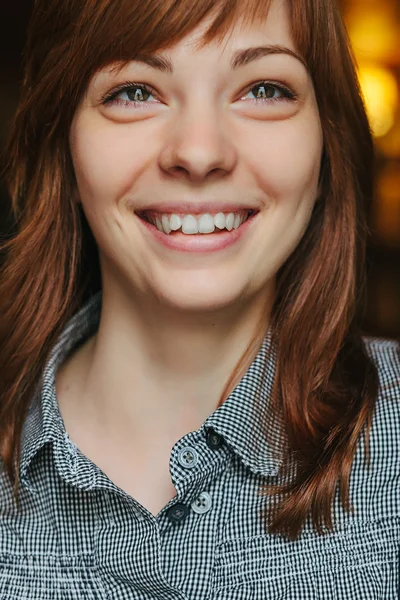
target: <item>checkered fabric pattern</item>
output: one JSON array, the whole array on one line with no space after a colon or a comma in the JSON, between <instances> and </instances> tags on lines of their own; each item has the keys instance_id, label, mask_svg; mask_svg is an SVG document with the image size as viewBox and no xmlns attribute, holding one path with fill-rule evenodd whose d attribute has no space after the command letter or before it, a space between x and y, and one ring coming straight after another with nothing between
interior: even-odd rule
<instances>
[{"instance_id":1,"label":"checkered fabric pattern","mask_svg":"<svg viewBox=\"0 0 400 600\"><path fill-rule=\"evenodd\" d=\"M48 361L43 381L25 422L22 441L20 509L13 503L10 484L4 471L0 488L0 600L392 600L399 597L400 491L400 347L395 342L369 339L365 342L380 372L380 391L372 427L370 465L366 466L364 442L360 441L351 474L351 498L355 511L347 515L335 499L336 531L319 537L308 522L300 538L294 542L267 534L260 513L268 500L258 493L260 484L280 481L279 456L271 449L280 444L279 425L270 416L268 405L275 369L275 361L268 334L248 371L231 395L199 428L178 440L170 453L170 472L177 494L155 517L115 484L70 441L61 418L55 392L55 371L73 348L95 333L101 313L101 294L92 297L66 327ZM270 434L266 442L265 426Z\"/></svg>"}]
</instances>

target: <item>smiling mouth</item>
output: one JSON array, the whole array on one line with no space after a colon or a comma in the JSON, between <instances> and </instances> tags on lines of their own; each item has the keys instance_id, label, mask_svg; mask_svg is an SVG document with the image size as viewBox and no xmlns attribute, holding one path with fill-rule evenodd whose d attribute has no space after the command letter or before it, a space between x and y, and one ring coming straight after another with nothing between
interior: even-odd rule
<instances>
[{"instance_id":1,"label":"smiling mouth","mask_svg":"<svg viewBox=\"0 0 400 600\"><path fill-rule=\"evenodd\" d=\"M214 214L207 213L200 215L159 213L152 211L137 211L137 216L167 235L181 234L186 235L205 235L225 233L237 229L247 221L255 216L259 211L252 209L247 209L239 211L223 213L221 212Z\"/></svg>"}]
</instances>

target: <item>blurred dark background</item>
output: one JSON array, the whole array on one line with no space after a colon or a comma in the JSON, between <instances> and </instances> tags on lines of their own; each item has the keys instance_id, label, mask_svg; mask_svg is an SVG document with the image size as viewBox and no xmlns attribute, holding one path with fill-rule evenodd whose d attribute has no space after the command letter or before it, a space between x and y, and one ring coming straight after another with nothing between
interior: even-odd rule
<instances>
[{"instance_id":1,"label":"blurred dark background","mask_svg":"<svg viewBox=\"0 0 400 600\"><path fill-rule=\"evenodd\" d=\"M378 160L378 176L377 195L369 216L369 223L372 234L368 250L368 304L363 323L364 332L371 335L400 338L400 0L342 0L342 7L359 67L359 74L374 134ZM18 101L22 53L27 25L33 1L17 0L10 2L3 0L0 9L0 149L2 148ZM5 188L0 181L0 234L3 239L13 225L7 217L8 200Z\"/></svg>"}]
</instances>

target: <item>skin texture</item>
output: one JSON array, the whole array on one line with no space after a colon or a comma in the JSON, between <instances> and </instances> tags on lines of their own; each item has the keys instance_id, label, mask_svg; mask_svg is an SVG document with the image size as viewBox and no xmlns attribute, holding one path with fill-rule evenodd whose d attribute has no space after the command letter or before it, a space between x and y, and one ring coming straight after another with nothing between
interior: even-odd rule
<instances>
[{"instance_id":1,"label":"skin texture","mask_svg":"<svg viewBox=\"0 0 400 600\"><path fill-rule=\"evenodd\" d=\"M149 484L144 475L162 463L167 472L170 447L182 435L199 426L215 408L227 380L263 317L266 324L274 296L276 272L296 247L306 229L318 192L318 179L323 143L317 105L311 78L301 61L287 54L268 55L232 71L230 61L235 50L275 43L296 52L291 36L285 3L277 0L272 3L268 21L245 29L238 24L222 45L212 44L200 50L194 45L207 22L174 47L160 54L169 58L174 66L173 75L133 61L118 71L109 67L95 74L73 120L70 135L70 147L78 185L79 198L99 247L103 284L103 310L98 334L79 349L59 372L57 386L61 411L72 439L120 485L138 494L130 485L125 471L133 472L124 459L141 446L141 462L134 465L137 482L143 472L142 490ZM181 202L196 204L203 201L232 202L259 210L247 235L232 247L218 252L198 255L165 249L150 237L134 211L156 203ZM127 81L146 84L155 90L143 106L134 107L123 91L117 103L102 104L102 97ZM252 102L261 87L253 87L264 79L290 87L298 97L294 102L284 98L278 90L273 91L275 101ZM150 436L154 442L146 454L140 441ZM119 473L111 464L121 464Z\"/></svg>"}]
</instances>

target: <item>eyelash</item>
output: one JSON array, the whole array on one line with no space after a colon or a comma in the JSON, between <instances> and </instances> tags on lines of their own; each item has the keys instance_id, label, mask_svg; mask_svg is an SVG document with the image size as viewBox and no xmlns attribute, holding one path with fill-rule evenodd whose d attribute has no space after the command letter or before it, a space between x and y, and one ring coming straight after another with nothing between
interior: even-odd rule
<instances>
[{"instance_id":1,"label":"eyelash","mask_svg":"<svg viewBox=\"0 0 400 600\"><path fill-rule=\"evenodd\" d=\"M123 92L134 88L138 88L154 96L154 91L151 87L144 84L135 83L130 81L125 82L101 98L101 103L104 105L134 106L137 108L143 108L148 104L152 104L145 101L125 100L118 99L118 96ZM245 93L245 95L255 88L263 86L272 87L279 91L283 95L278 98L259 98L249 99L249 101L255 104L265 103L269 104L278 102L287 101L295 102L298 98L298 95L288 87L282 84L271 81L262 81L251 85Z\"/></svg>"}]
</instances>

